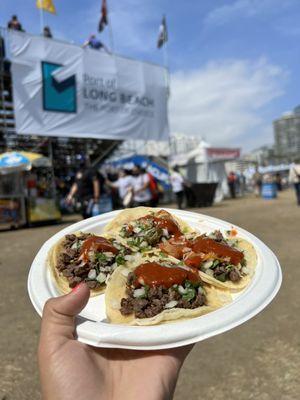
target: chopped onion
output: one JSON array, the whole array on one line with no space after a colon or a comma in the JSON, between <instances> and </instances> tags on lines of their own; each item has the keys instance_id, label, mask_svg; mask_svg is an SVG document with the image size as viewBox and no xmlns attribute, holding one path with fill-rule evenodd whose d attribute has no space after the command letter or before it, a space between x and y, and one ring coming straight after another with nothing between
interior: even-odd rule
<instances>
[{"instance_id":1,"label":"chopped onion","mask_svg":"<svg viewBox=\"0 0 300 400\"><path fill-rule=\"evenodd\" d=\"M207 269L211 267L213 265L213 261L212 260L204 262L201 266L203 269Z\"/></svg>"},{"instance_id":2,"label":"chopped onion","mask_svg":"<svg viewBox=\"0 0 300 400\"><path fill-rule=\"evenodd\" d=\"M111 258L115 255L111 252L103 252L104 255L109 258Z\"/></svg>"},{"instance_id":3,"label":"chopped onion","mask_svg":"<svg viewBox=\"0 0 300 400\"><path fill-rule=\"evenodd\" d=\"M168 237L169 235L169 233L167 229L165 228L163 228L162 231L163 236Z\"/></svg>"},{"instance_id":4,"label":"chopped onion","mask_svg":"<svg viewBox=\"0 0 300 400\"><path fill-rule=\"evenodd\" d=\"M138 289L135 289L133 293L134 298L139 298L145 295L145 289L146 288L142 287Z\"/></svg>"},{"instance_id":5,"label":"chopped onion","mask_svg":"<svg viewBox=\"0 0 300 400\"><path fill-rule=\"evenodd\" d=\"M212 277L213 277L214 272L212 271L214 270L208 269L205 271L206 274Z\"/></svg>"},{"instance_id":6,"label":"chopped onion","mask_svg":"<svg viewBox=\"0 0 300 400\"><path fill-rule=\"evenodd\" d=\"M205 294L205 291L203 287L199 286L198 289L198 293L201 294Z\"/></svg>"},{"instance_id":7,"label":"chopped onion","mask_svg":"<svg viewBox=\"0 0 300 400\"><path fill-rule=\"evenodd\" d=\"M180 294L184 294L188 291L181 285L179 285L178 287L178 291Z\"/></svg>"},{"instance_id":8,"label":"chopped onion","mask_svg":"<svg viewBox=\"0 0 300 400\"><path fill-rule=\"evenodd\" d=\"M132 260L132 256L130 255L125 255L124 258L127 262L128 261Z\"/></svg>"},{"instance_id":9,"label":"chopped onion","mask_svg":"<svg viewBox=\"0 0 300 400\"><path fill-rule=\"evenodd\" d=\"M174 300L169 302L163 307L169 309L170 309L175 307L178 303L176 300Z\"/></svg>"},{"instance_id":10,"label":"chopped onion","mask_svg":"<svg viewBox=\"0 0 300 400\"><path fill-rule=\"evenodd\" d=\"M96 278L96 280L100 283L104 283L106 280L106 274L105 274L102 272L100 272Z\"/></svg>"},{"instance_id":11,"label":"chopped onion","mask_svg":"<svg viewBox=\"0 0 300 400\"><path fill-rule=\"evenodd\" d=\"M141 228L137 227L136 227L132 230L136 233L139 233L143 230Z\"/></svg>"},{"instance_id":12,"label":"chopped onion","mask_svg":"<svg viewBox=\"0 0 300 400\"><path fill-rule=\"evenodd\" d=\"M95 279L97 275L96 271L95 269L91 269L88 274L88 278L91 279Z\"/></svg>"},{"instance_id":13,"label":"chopped onion","mask_svg":"<svg viewBox=\"0 0 300 400\"><path fill-rule=\"evenodd\" d=\"M77 249L77 245L78 246L76 241L72 244L71 249Z\"/></svg>"}]
</instances>

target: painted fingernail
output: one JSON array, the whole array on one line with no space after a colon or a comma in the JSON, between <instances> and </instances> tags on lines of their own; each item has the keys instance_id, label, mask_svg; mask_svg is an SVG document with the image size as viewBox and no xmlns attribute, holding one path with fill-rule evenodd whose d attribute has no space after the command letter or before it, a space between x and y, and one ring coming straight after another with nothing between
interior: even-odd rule
<instances>
[{"instance_id":1,"label":"painted fingernail","mask_svg":"<svg viewBox=\"0 0 300 400\"><path fill-rule=\"evenodd\" d=\"M72 287L72 292L76 292L83 283L84 282L81 282L78 284L73 288Z\"/></svg>"}]
</instances>

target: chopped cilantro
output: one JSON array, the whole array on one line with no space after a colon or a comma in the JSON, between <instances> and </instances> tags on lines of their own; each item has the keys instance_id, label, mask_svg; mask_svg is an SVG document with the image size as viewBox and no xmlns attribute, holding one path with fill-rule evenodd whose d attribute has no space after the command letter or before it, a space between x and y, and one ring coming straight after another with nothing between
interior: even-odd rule
<instances>
[{"instance_id":1,"label":"chopped cilantro","mask_svg":"<svg viewBox=\"0 0 300 400\"><path fill-rule=\"evenodd\" d=\"M120 254L116 256L116 262L118 265L122 265L125 264L125 258Z\"/></svg>"},{"instance_id":2,"label":"chopped cilantro","mask_svg":"<svg viewBox=\"0 0 300 400\"><path fill-rule=\"evenodd\" d=\"M96 260L100 263L105 263L107 260L107 258L105 254L100 252L98 253L96 253L95 256Z\"/></svg>"},{"instance_id":3,"label":"chopped cilantro","mask_svg":"<svg viewBox=\"0 0 300 400\"><path fill-rule=\"evenodd\" d=\"M220 263L220 261L218 260L214 260L213 265L209 268L213 269L217 267Z\"/></svg>"},{"instance_id":4,"label":"chopped cilantro","mask_svg":"<svg viewBox=\"0 0 300 400\"><path fill-rule=\"evenodd\" d=\"M182 297L183 299L188 301L192 300L195 296L196 294L196 290L192 287L190 288L188 288L185 294L182 295Z\"/></svg>"},{"instance_id":5,"label":"chopped cilantro","mask_svg":"<svg viewBox=\"0 0 300 400\"><path fill-rule=\"evenodd\" d=\"M161 251L160 250L159 256L163 258L167 258L169 256L167 254Z\"/></svg>"}]
</instances>

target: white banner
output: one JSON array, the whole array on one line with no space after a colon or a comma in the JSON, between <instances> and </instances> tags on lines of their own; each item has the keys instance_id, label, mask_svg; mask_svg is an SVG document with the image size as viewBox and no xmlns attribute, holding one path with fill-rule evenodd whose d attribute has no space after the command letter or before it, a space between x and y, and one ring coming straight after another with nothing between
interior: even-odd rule
<instances>
[{"instance_id":1,"label":"white banner","mask_svg":"<svg viewBox=\"0 0 300 400\"><path fill-rule=\"evenodd\" d=\"M162 67L108 54L103 51L89 49L66 43L14 31L9 31L9 40L12 59L13 87L16 126L17 134L30 134L46 136L59 136L108 139L120 139L167 140L168 132L166 70Z\"/></svg>"}]
</instances>

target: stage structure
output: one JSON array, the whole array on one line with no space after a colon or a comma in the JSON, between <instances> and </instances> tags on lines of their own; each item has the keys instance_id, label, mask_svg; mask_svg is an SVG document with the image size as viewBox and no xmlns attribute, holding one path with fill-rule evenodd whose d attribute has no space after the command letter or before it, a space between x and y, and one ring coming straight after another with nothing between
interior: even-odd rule
<instances>
[{"instance_id":1,"label":"stage structure","mask_svg":"<svg viewBox=\"0 0 300 400\"><path fill-rule=\"evenodd\" d=\"M15 110L16 130L18 134L63 137L88 138L115 140L138 139L167 140L169 135L167 109L167 92L166 69L160 66L129 59L101 51L85 48L59 41L16 31L8 31L8 36L12 65L14 106Z\"/></svg>"}]
</instances>

